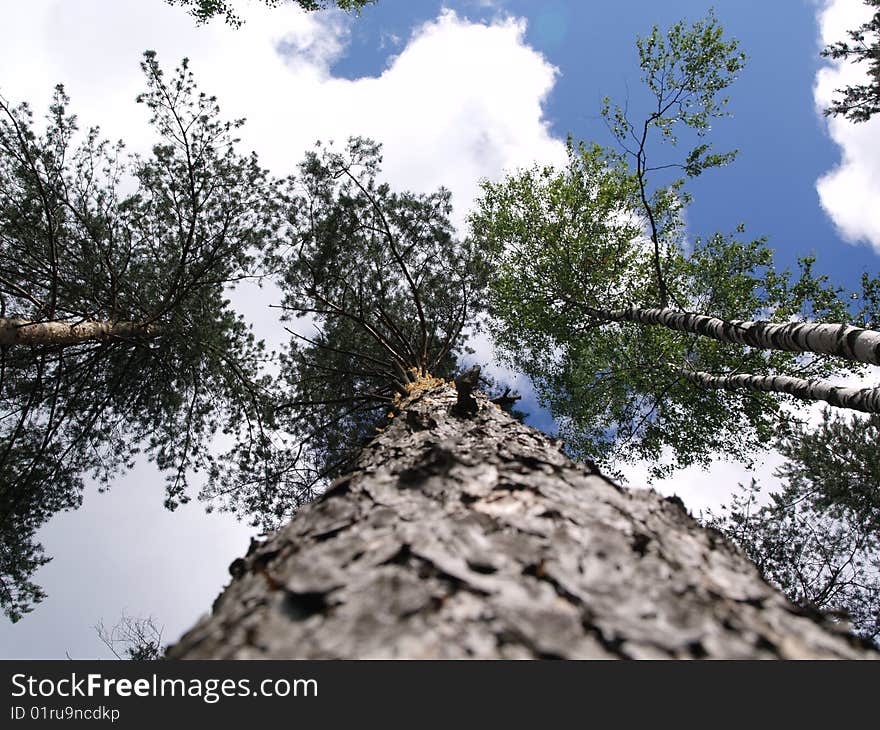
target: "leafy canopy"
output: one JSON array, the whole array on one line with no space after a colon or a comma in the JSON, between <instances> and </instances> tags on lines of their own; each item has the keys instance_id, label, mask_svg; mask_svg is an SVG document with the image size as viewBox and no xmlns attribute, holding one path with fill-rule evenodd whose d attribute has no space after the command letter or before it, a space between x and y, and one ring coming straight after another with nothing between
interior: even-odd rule
<instances>
[{"instance_id":1,"label":"leafy canopy","mask_svg":"<svg viewBox=\"0 0 880 730\"><path fill-rule=\"evenodd\" d=\"M95 127L80 134L63 88L58 86L42 132L35 126L29 106L0 103L0 316L39 322L128 322L156 328L148 338L108 338L71 345L3 346L0 357L0 605L14 620L43 594L27 577L47 559L32 536L54 512L79 506L85 474L107 487L112 476L143 450L167 473L166 505L170 508L188 500L187 485L193 471L210 467L212 435L219 431L252 433L271 417L266 380L257 375L267 356L228 301L228 289L241 279L256 275L257 254L274 232L276 213L272 184L253 156L238 154L234 133L242 122L223 121L215 99L197 91L186 61L167 79L151 51L141 63L147 88L139 98L149 112L156 141L148 157L126 156L122 143L110 144Z\"/></svg>"},{"instance_id":2,"label":"leafy canopy","mask_svg":"<svg viewBox=\"0 0 880 730\"><path fill-rule=\"evenodd\" d=\"M168 4L181 6L186 8L199 24L205 23L216 16L222 16L226 23L234 27L239 27L243 24L243 20L235 11L234 3L229 0L165 0ZM294 4L306 11L316 11L335 6L346 12L359 12L361 8L376 0L259 0L264 4L270 7L277 7L285 2Z\"/></svg>"},{"instance_id":3,"label":"leafy canopy","mask_svg":"<svg viewBox=\"0 0 880 730\"><path fill-rule=\"evenodd\" d=\"M880 639L880 455L876 447L880 426L880 417L847 419L825 410L822 423L814 430L800 426L782 436L778 447L787 460L775 473L783 481L782 488L762 500L760 485L752 483L717 514L708 514L707 523L723 532L746 552L766 578L780 587L794 603L817 610L838 612L859 636L875 641Z\"/></svg>"},{"instance_id":4,"label":"leafy canopy","mask_svg":"<svg viewBox=\"0 0 880 730\"><path fill-rule=\"evenodd\" d=\"M227 469L218 464L210 489L213 495L226 495L227 509L253 514L265 526L280 523L348 465L413 381L426 376L451 378L481 304L485 275L481 254L470 242L458 239L449 220L451 195L444 189L431 194L397 193L380 180L380 146L370 140L352 137L342 150L319 145L301 164L299 174L286 182L284 193L287 226L269 257L271 267L282 272L283 312L291 323L292 344L282 359L283 394L277 409L278 434L256 451L248 444L238 448Z\"/></svg>"},{"instance_id":5,"label":"leafy canopy","mask_svg":"<svg viewBox=\"0 0 880 730\"><path fill-rule=\"evenodd\" d=\"M632 306L657 307L673 300L679 309L730 319L845 321L851 317L841 292L813 270L813 259L803 258L797 275L775 269L772 251L764 240L742 241L738 235L717 234L687 242L682 217L689 196L682 191L686 179L731 161L734 152L715 154L703 138L711 120L722 115L727 99L717 97L732 81L744 61L735 41L726 41L713 15L690 26L679 23L663 36L656 29L638 44L640 61L651 100L643 123L632 122L629 110L606 101L605 112L622 152L569 143L567 167L560 170L537 167L511 175L499 183L486 182L471 221L475 237L491 253L493 269L491 284L492 326L502 357L531 377L543 402L551 408L570 451L577 456L605 461L648 459L657 475L677 466L704 464L717 453L747 461L788 418L777 397L768 393L703 391L681 377L686 368L717 374L737 372L817 377L851 366L832 366L826 359L776 351L758 351L670 330L620 321L612 311ZM653 165L647 156L651 129L674 148L685 134L696 136L695 146L679 161ZM663 186L650 181L671 169L685 174Z\"/></svg>"}]
</instances>

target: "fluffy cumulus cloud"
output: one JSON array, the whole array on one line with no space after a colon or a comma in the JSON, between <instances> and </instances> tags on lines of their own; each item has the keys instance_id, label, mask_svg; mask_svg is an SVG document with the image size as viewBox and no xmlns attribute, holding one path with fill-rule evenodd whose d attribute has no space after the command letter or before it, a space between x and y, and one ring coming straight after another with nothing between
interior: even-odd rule
<instances>
[{"instance_id":1,"label":"fluffy cumulus cloud","mask_svg":"<svg viewBox=\"0 0 880 730\"><path fill-rule=\"evenodd\" d=\"M352 20L339 13L306 14L289 5L271 11L255 3L242 6L246 25L236 32L217 22L199 28L180 10L157 0L0 0L0 94L10 102L29 101L39 115L47 106L54 84L64 82L83 127L99 123L107 137L125 139L133 151L147 151L151 142L145 109L133 101L143 86L138 64L141 51L153 48L167 71L186 55L202 89L217 96L226 115L248 119L242 138L276 174L288 174L317 139L343 141L349 135L366 135L384 143L385 177L395 187L429 192L442 185L452 190L457 224L462 224L482 178L496 178L515 166L564 160L564 143L551 135L541 109L558 73L541 55L525 44L523 22L501 17L489 24L473 23L449 11L416 29L398 45L382 74L355 79L333 77L333 64L345 51ZM218 515L207 521L194 504L171 516L161 508L160 481L151 467L141 465L117 482L111 495L88 494L83 509L56 518L40 536L54 560L38 577L51 593L47 602L13 629L0 624L0 643L6 656L82 656L96 653L96 639L89 627L99 618L111 623L124 612L153 612L166 626L165 638L172 640L207 608L226 578L226 565L243 552L250 529ZM266 321L262 300L245 298L243 305L251 320ZM113 526L140 537L134 545Z\"/></svg>"},{"instance_id":2,"label":"fluffy cumulus cloud","mask_svg":"<svg viewBox=\"0 0 880 730\"><path fill-rule=\"evenodd\" d=\"M0 67L17 73L0 75L0 92L9 100L28 99L43 107L55 82L65 83L83 123L100 123L108 135L132 141L136 150L148 145L145 110L132 102L142 85L137 63L142 49L154 49L167 69L186 55L202 89L217 96L226 115L248 118L242 137L277 174L293 172L304 151L318 139L343 141L350 135L365 135L384 143L385 173L392 185L424 192L444 185L453 192L457 222L461 223L483 177L497 178L503 170L537 161L550 162L564 160L564 142L551 136L541 108L554 83L556 69L524 42L524 22L507 17L488 25L473 23L449 10L417 29L380 76L351 79L333 77L332 64L345 50L351 21L340 13L304 14L291 5L271 10L258 5L245 5L246 25L235 33L218 22L196 28L180 9L142 0L33 0L27 3L1 0L5 31L0 50Z\"/></svg>"},{"instance_id":3,"label":"fluffy cumulus cloud","mask_svg":"<svg viewBox=\"0 0 880 730\"><path fill-rule=\"evenodd\" d=\"M817 180L817 188L822 205L845 239L854 242L867 242L880 252L880 216L877 203L880 198L880 145L876 144L880 136L880 117L876 116L869 121L855 124L838 117L828 119L828 132L840 149L841 159L837 166ZM848 40L847 30L856 28L869 19L872 11L862 0L829 0L821 6L818 18L822 46L841 40ZM865 65L836 61L822 68L817 75L814 92L817 109L822 110L828 107L836 89L866 82Z\"/></svg>"},{"instance_id":4,"label":"fluffy cumulus cloud","mask_svg":"<svg viewBox=\"0 0 880 730\"><path fill-rule=\"evenodd\" d=\"M721 505L728 504L741 485L748 486L753 479L762 485L767 493L779 488L780 483L773 473L784 462L782 457L776 450L763 453L754 455L755 461L753 468L740 463L716 459L706 468L695 466L680 470L665 478L656 479L649 476L649 464L642 462L620 467L628 486L638 489L648 487L666 496L678 496L695 517L709 510L717 513Z\"/></svg>"}]
</instances>

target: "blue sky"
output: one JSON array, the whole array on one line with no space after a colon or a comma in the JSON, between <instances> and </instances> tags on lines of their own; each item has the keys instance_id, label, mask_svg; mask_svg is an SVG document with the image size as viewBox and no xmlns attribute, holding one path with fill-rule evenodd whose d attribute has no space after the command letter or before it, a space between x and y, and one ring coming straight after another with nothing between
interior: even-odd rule
<instances>
[{"instance_id":1,"label":"blue sky","mask_svg":"<svg viewBox=\"0 0 880 730\"><path fill-rule=\"evenodd\" d=\"M153 48L167 67L188 54L197 78L231 116L248 116L243 138L276 173L289 173L313 141L364 133L385 143L386 176L394 186L427 191L443 184L452 190L460 226L482 177L496 178L518 166L562 160L566 135L607 145L613 142L598 114L602 97L637 100L639 84L635 38L657 25L704 16L710 5L696 0L590 2L575 0L380 0L355 20L333 13L307 16L291 8L270 10L244 4L245 27L237 32L216 22L197 29L183 11L153 0L0 0L0 93L12 101L29 100L42 111L55 82L64 81L84 125L99 122L110 137L124 137L135 151L149 149L143 110L132 102L140 87L138 60L143 49ZM854 287L861 273L880 270L880 169L878 119L858 127L822 117L816 108L853 70L827 68L818 54L821 45L855 26L863 11L859 0L717 0L716 15L750 58L730 95L732 118L718 122L710 137L719 149L740 148L735 165L708 173L690 185L695 200L687 214L690 235L706 235L745 223L749 235L768 237L782 264L792 266L799 255L816 253L818 269L843 286ZM252 530L221 515L206 516L194 502L172 515L162 510L161 478L150 464L140 464L106 495L89 492L80 511L57 516L40 534L53 559L37 576L50 598L14 627L0 622L0 657L105 656L91 626L100 620L111 625L123 612L155 615L172 641L207 609L227 578L226 566L246 549ZM737 466L718 464L709 474L690 470L655 488L681 494L693 510L720 503L737 483L752 476ZM262 295L244 291L236 301L263 337L282 343ZM769 453L762 475L779 460Z\"/></svg>"},{"instance_id":2,"label":"blue sky","mask_svg":"<svg viewBox=\"0 0 880 730\"><path fill-rule=\"evenodd\" d=\"M698 20L712 6L728 33L739 40L748 57L746 67L730 92L732 118L718 122L711 136L719 150L740 149L736 164L706 175L691 186L695 201L687 213L693 235L733 230L739 222L745 223L748 235L768 236L782 266L795 266L798 256L813 253L819 257L818 268L843 286L857 286L861 272L878 270L877 254L866 244L841 247L845 242L818 203L815 181L837 162L841 152L828 135L825 122L816 112L813 90L817 70L826 62L818 55L819 41L815 3L808 0L721 0L712 4L698 0L670 0L661 4L644 0L598 4L573 0L500 0L496 2L415 0L400 2L387 0L367 9L354 27L346 54L333 65L333 74L352 79L380 73L418 25L434 18L441 7L451 8L473 21L490 22L501 12L528 19L525 40L560 71L543 109L555 137L572 136L609 145L614 143L599 114L602 97L639 99L639 73L634 37L647 34L654 23L664 28L683 18Z\"/></svg>"}]
</instances>

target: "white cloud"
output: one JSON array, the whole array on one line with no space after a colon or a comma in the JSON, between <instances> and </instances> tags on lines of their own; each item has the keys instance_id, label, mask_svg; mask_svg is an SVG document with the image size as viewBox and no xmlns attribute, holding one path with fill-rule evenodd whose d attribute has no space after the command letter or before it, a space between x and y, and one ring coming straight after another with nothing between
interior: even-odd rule
<instances>
[{"instance_id":1,"label":"white cloud","mask_svg":"<svg viewBox=\"0 0 880 730\"><path fill-rule=\"evenodd\" d=\"M443 185L453 192L457 223L461 223L483 177L497 178L503 170L536 162L562 162L565 158L564 142L551 136L541 108L554 83L557 70L524 42L524 22L505 18L487 25L469 22L450 11L416 29L406 45L380 76L352 80L332 77L331 65L345 49L350 21L339 13L305 14L288 5L273 10L249 5L244 27L234 32L217 22L196 28L180 9L136 0L34 0L28 3L0 0L9 39L0 44L0 68L14 68L17 60L28 57L28 67L0 80L6 98L35 100L38 110L45 105L54 82L64 81L84 125L100 122L108 135L133 140L136 150L147 145L145 110L131 102L142 86L137 64L142 50L152 48L167 69L186 55L202 89L218 96L225 115L248 118L242 137L276 173L289 173L316 139L344 141L349 135L366 135L384 143L385 173L391 185L427 192Z\"/></svg>"},{"instance_id":2,"label":"white cloud","mask_svg":"<svg viewBox=\"0 0 880 730\"><path fill-rule=\"evenodd\" d=\"M332 64L345 50L351 21L339 13L304 14L290 5L271 10L255 4L244 6L245 26L235 32L218 21L198 28L183 11L156 0L0 0L0 93L11 102L28 100L41 116L56 82L64 82L83 127L98 123L109 138L124 138L135 152L148 150L147 111L133 100L143 88L138 63L142 50L154 49L167 72L186 55L202 90L216 95L226 116L249 118L241 137L275 173L288 174L315 140L343 139L357 133L384 142L385 177L394 187L429 192L442 185L452 190L458 225L462 223L482 177L497 178L505 170L535 162L564 162L565 143L552 137L541 109L558 72L524 41L524 22L501 17L489 24L472 23L449 11L416 29L379 76L352 80L333 77ZM66 648L81 657L97 644L89 625L101 618L112 625L124 607L130 613L153 611L171 640L205 610L220 588L229 562L244 551L247 528L219 514L206 519L196 504L170 516L162 509L161 481L150 467L140 466L106 496L90 493L78 512L59 516L40 535L55 560L37 575L51 594L49 600L17 626L0 625L0 645L9 656L61 656ZM251 320L271 328L260 296L249 295L239 301ZM124 497L127 489L137 490L137 504ZM66 612L74 601L78 611Z\"/></svg>"},{"instance_id":3,"label":"white cloud","mask_svg":"<svg viewBox=\"0 0 880 730\"><path fill-rule=\"evenodd\" d=\"M166 641L172 641L190 627L200 615L207 612L225 582L229 581L228 564L244 553L255 530L226 516L207 516L198 504L188 503L172 513L161 507L163 485L153 466L141 459L132 471L115 479L110 492L99 495L94 487L87 489L82 509L60 513L38 535L52 561L37 572L36 581L47 590L48 598L14 626L0 619L0 658L63 658L66 652L78 659L109 656L92 628L100 620L110 628L125 614L155 617Z\"/></svg>"},{"instance_id":4,"label":"white cloud","mask_svg":"<svg viewBox=\"0 0 880 730\"><path fill-rule=\"evenodd\" d=\"M855 124L838 117L829 118L827 123L830 136L841 149L841 159L838 165L817 180L817 188L822 206L838 228L842 237L851 242L867 242L880 252L880 205L880 145L876 144L880 136L880 116L876 116L869 121ZM869 19L872 11L862 0L829 0L819 9L818 20L822 46L841 40L849 40L846 31L858 27ZM817 109L821 111L830 105L835 89L866 82L866 64L836 61L818 71L814 91L814 97Z\"/></svg>"},{"instance_id":5,"label":"white cloud","mask_svg":"<svg viewBox=\"0 0 880 730\"><path fill-rule=\"evenodd\" d=\"M648 464L641 463L625 466L622 470L629 486L636 488L648 486L666 496L678 496L695 516L709 509L717 512L720 505L729 503L731 496L737 492L739 485L749 485L753 478L763 485L773 488L780 483L773 475L773 471L783 462L779 452L769 451L763 454L754 455L757 461L753 470L739 463L716 459L705 469L695 465L681 470L664 479L652 479L648 474Z\"/></svg>"}]
</instances>

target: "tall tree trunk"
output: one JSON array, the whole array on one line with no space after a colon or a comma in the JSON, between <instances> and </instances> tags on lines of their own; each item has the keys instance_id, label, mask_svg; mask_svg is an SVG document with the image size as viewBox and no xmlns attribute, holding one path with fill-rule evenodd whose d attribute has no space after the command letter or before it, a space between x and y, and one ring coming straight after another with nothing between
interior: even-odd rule
<instances>
[{"instance_id":1,"label":"tall tree trunk","mask_svg":"<svg viewBox=\"0 0 880 730\"><path fill-rule=\"evenodd\" d=\"M843 324L829 324L797 322L778 324L761 321L729 320L666 308L645 309L634 307L618 310L605 310L582 305L584 312L593 317L608 321L625 321L647 325L662 325L674 330L705 336L722 342L750 346L755 348L834 355L846 359L875 365L880 364L880 332Z\"/></svg>"},{"instance_id":2,"label":"tall tree trunk","mask_svg":"<svg viewBox=\"0 0 880 730\"><path fill-rule=\"evenodd\" d=\"M0 345L6 346L17 345L53 345L66 346L92 341L115 339L148 339L156 336L159 331L158 325L133 322L87 321L68 322L62 321L32 322L27 320L14 318L0 318Z\"/></svg>"},{"instance_id":3,"label":"tall tree trunk","mask_svg":"<svg viewBox=\"0 0 880 730\"><path fill-rule=\"evenodd\" d=\"M447 385L430 387L406 401L388 427L365 446L354 470L336 481L321 499L303 508L290 523L229 567L234 578L205 617L168 651L171 658L481 657L485 658L766 657L869 657L876 653L797 608L761 579L755 567L718 533L704 529L687 514L677 498L665 499L650 491L625 491L588 467L571 462L549 438L518 422L477 393L473 407Z\"/></svg>"},{"instance_id":4,"label":"tall tree trunk","mask_svg":"<svg viewBox=\"0 0 880 730\"><path fill-rule=\"evenodd\" d=\"M746 389L754 391L784 393L809 401L821 400L835 406L871 413L880 413L880 388L854 388L834 385L825 381L813 381L787 376L761 376L746 374L736 374L721 376L716 376L709 373L682 368L678 371L683 378L703 388L734 390Z\"/></svg>"}]
</instances>

